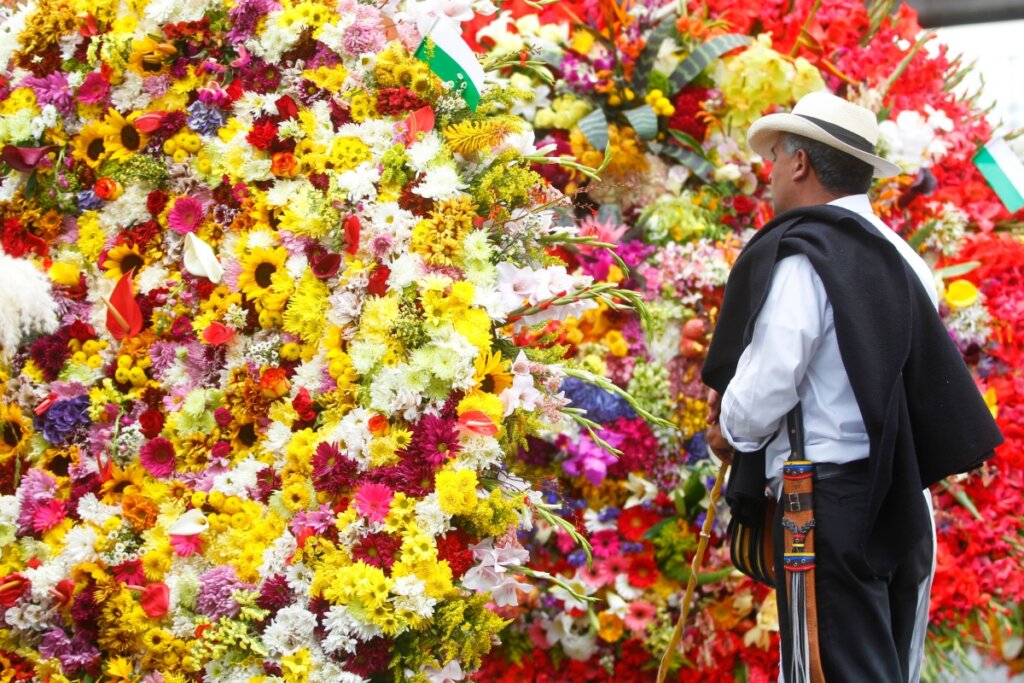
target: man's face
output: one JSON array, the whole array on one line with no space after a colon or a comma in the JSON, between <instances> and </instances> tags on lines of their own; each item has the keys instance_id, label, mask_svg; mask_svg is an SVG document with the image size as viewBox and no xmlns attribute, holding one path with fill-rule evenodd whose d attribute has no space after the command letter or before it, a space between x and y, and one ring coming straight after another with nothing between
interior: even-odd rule
<instances>
[{"instance_id":1,"label":"man's face","mask_svg":"<svg viewBox=\"0 0 1024 683\"><path fill-rule=\"evenodd\" d=\"M786 153L782 146L781 139L777 138L770 151L770 159L774 162L770 175L770 183L773 209L776 215L792 208L792 166L795 156Z\"/></svg>"}]
</instances>

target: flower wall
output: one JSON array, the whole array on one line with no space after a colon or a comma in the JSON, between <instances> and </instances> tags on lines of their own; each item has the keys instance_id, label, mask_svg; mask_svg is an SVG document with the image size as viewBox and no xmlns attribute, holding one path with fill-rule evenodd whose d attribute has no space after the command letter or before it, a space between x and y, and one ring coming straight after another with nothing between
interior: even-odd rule
<instances>
[{"instance_id":1,"label":"flower wall","mask_svg":"<svg viewBox=\"0 0 1024 683\"><path fill-rule=\"evenodd\" d=\"M584 272L642 293L655 323L654 335L643 332L638 316L600 307L549 329L586 367L627 389L654 413L675 423L677 431L651 427L631 414L629 406L589 385L565 389L574 404L607 418L601 437L624 451L614 459L587 437L563 436L519 454L529 478L546 480L545 494L593 543L593 564L563 531L543 526L522 535L537 566L570 579L591 601L550 590L508 613L517 619L502 635L501 655L492 655L480 680L652 681L678 611L716 468L708 459L703 435L706 407L699 372L730 266L753 231L770 219L767 185L770 165L744 147L746 128L763 113L787 109L805 92L825 88L880 113L881 152L902 166L901 176L880 180L871 191L875 210L930 261L943 292L942 314L1007 436L1007 443L982 471L935 487L939 544L926 675L959 666L961 654L973 648L1020 669L1020 587L1012 568L1021 564L1021 519L1009 509L1021 494L1017 416L1020 382L1014 330L1020 297L1018 268L1020 215L1010 216L972 164L972 155L993 133L970 99L951 94L964 66L920 29L912 9L885 2L690 2L682 16L659 4L593 1L555 4L539 12L522 3L506 3L498 14L468 23L479 45L496 52L527 50L551 70L548 82L522 72L509 80L535 92L535 100L517 110L535 125L540 140L595 166L609 148L612 160L596 182L562 168L541 171L574 198L581 231L618 243L619 264L604 253L579 252L571 258ZM774 593L731 571L724 534L728 510L721 505L672 679L686 681L776 680L778 633Z\"/></svg>"},{"instance_id":2,"label":"flower wall","mask_svg":"<svg viewBox=\"0 0 1024 683\"><path fill-rule=\"evenodd\" d=\"M508 111L526 93L496 81L473 107L415 55L437 9L286 0L109 2L42 0L2 9L0 103L3 344L0 375L0 660L5 680L289 681L458 680L477 668L507 620L499 610L517 605L531 569L515 531L550 513L539 493L504 464L536 435L601 428L570 405L560 386L570 373L599 382L528 331L602 305L619 308L640 299L567 266L552 249L604 251L566 217L567 198L530 166L541 157L528 124Z\"/></svg>"}]
</instances>

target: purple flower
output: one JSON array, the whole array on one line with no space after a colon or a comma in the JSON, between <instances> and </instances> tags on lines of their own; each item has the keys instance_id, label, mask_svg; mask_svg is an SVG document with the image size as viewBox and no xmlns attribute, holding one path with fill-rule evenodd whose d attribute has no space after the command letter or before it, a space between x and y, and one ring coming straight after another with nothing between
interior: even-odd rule
<instances>
[{"instance_id":1,"label":"purple flower","mask_svg":"<svg viewBox=\"0 0 1024 683\"><path fill-rule=\"evenodd\" d=\"M58 628L45 634L39 646L40 653L48 658L55 658L60 661L65 674L74 675L91 666L100 656L100 652L78 633L73 639L69 639L66 633L62 629Z\"/></svg>"},{"instance_id":2,"label":"purple flower","mask_svg":"<svg viewBox=\"0 0 1024 683\"><path fill-rule=\"evenodd\" d=\"M280 4L271 0L241 0L229 12L231 28L226 35L231 43L241 43L253 33L260 19L270 11L280 8Z\"/></svg>"},{"instance_id":3,"label":"purple flower","mask_svg":"<svg viewBox=\"0 0 1024 683\"><path fill-rule=\"evenodd\" d=\"M576 444L569 447L572 456L563 463L563 469L572 476L578 476L582 474L595 486L599 486L607 476L608 468L616 462L616 457L598 445L589 436L581 438ZM620 434L602 429L597 434L610 445L615 448L621 447L624 437Z\"/></svg>"},{"instance_id":4,"label":"purple flower","mask_svg":"<svg viewBox=\"0 0 1024 683\"><path fill-rule=\"evenodd\" d=\"M188 107L189 114L187 122L189 127L193 130L204 135L215 135L220 128L224 125L227 115L224 111L218 108L210 106L199 100L197 100Z\"/></svg>"},{"instance_id":5,"label":"purple flower","mask_svg":"<svg viewBox=\"0 0 1024 683\"><path fill-rule=\"evenodd\" d=\"M379 13L374 8L364 5L359 5L356 21L346 28L343 35L343 47L350 55L357 56L366 53L375 53L381 50L385 43L385 36L379 26Z\"/></svg>"},{"instance_id":6,"label":"purple flower","mask_svg":"<svg viewBox=\"0 0 1024 683\"><path fill-rule=\"evenodd\" d=\"M409 453L422 458L434 465L441 465L461 450L458 440L459 432L455 421L432 415L425 415L414 427L411 443L408 449Z\"/></svg>"},{"instance_id":7,"label":"purple flower","mask_svg":"<svg viewBox=\"0 0 1024 683\"><path fill-rule=\"evenodd\" d=\"M87 395L82 395L73 399L55 402L42 418L42 431L45 438L53 444L58 445L63 445L73 433L77 427L89 425L91 421L88 415L88 409L91 404Z\"/></svg>"},{"instance_id":8,"label":"purple flower","mask_svg":"<svg viewBox=\"0 0 1024 683\"><path fill-rule=\"evenodd\" d=\"M203 573L199 579L201 587L196 602L196 611L212 619L218 619L222 617L234 617L240 612L240 606L232 596L235 591L244 590L255 591L256 587L240 580L232 567L228 566L220 566Z\"/></svg>"},{"instance_id":9,"label":"purple flower","mask_svg":"<svg viewBox=\"0 0 1024 683\"><path fill-rule=\"evenodd\" d=\"M44 77L29 77L23 80L21 85L32 88L35 93L37 100L40 104L52 104L63 116L71 116L75 111L75 102L73 94L68 85L66 77L62 72L56 71Z\"/></svg>"}]
</instances>

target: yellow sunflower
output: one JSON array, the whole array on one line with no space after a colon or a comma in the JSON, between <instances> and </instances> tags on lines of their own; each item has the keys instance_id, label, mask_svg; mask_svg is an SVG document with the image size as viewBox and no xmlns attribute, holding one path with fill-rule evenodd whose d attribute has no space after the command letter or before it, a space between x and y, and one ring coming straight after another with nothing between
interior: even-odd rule
<instances>
[{"instance_id":1,"label":"yellow sunflower","mask_svg":"<svg viewBox=\"0 0 1024 683\"><path fill-rule=\"evenodd\" d=\"M108 251L103 266L106 271L106 278L119 279L126 273L132 270L137 274L146 263L145 259L137 245L119 244Z\"/></svg>"},{"instance_id":2,"label":"yellow sunflower","mask_svg":"<svg viewBox=\"0 0 1024 683\"><path fill-rule=\"evenodd\" d=\"M142 112L134 112L126 118L115 110L110 108L104 120L104 142L113 160L126 161L145 145L146 137L132 123L140 116Z\"/></svg>"},{"instance_id":3,"label":"yellow sunflower","mask_svg":"<svg viewBox=\"0 0 1024 683\"><path fill-rule=\"evenodd\" d=\"M474 363L475 370L474 375L474 388L484 392L499 394L505 389L512 385L512 377L508 371L508 362L498 353L491 352L478 355Z\"/></svg>"},{"instance_id":4,"label":"yellow sunflower","mask_svg":"<svg viewBox=\"0 0 1024 683\"><path fill-rule=\"evenodd\" d=\"M100 491L102 502L109 504L120 504L122 495L139 493L143 490L146 472L138 463L134 463L124 470L116 464L111 464L110 477L102 485Z\"/></svg>"},{"instance_id":5,"label":"yellow sunflower","mask_svg":"<svg viewBox=\"0 0 1024 683\"><path fill-rule=\"evenodd\" d=\"M72 142L72 155L92 168L98 168L110 155L105 140L106 128L102 121L93 121L83 127L74 138Z\"/></svg>"},{"instance_id":6,"label":"yellow sunflower","mask_svg":"<svg viewBox=\"0 0 1024 683\"><path fill-rule=\"evenodd\" d=\"M274 282L274 275L283 269L289 253L284 247L269 249L260 247L255 249L241 259L242 271L238 278L238 287L249 299L258 299L269 291Z\"/></svg>"},{"instance_id":7,"label":"yellow sunflower","mask_svg":"<svg viewBox=\"0 0 1024 683\"><path fill-rule=\"evenodd\" d=\"M7 460L11 455L16 456L21 454L32 433L29 422L25 419L19 406L15 404L0 405L0 460Z\"/></svg>"}]
</instances>

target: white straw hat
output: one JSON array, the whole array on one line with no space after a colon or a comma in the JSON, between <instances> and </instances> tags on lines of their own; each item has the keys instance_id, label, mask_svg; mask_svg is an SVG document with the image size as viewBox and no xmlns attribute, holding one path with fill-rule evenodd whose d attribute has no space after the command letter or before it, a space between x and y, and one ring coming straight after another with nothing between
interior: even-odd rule
<instances>
[{"instance_id":1,"label":"white straw hat","mask_svg":"<svg viewBox=\"0 0 1024 683\"><path fill-rule=\"evenodd\" d=\"M755 152L765 158L770 157L770 151L780 133L793 133L825 144L857 158L872 166L876 177L889 177L901 174L899 166L874 154L879 132L876 116L869 110L825 91L818 91L806 95L797 102L791 113L770 114L759 119L750 128L747 135L748 146Z\"/></svg>"}]
</instances>

